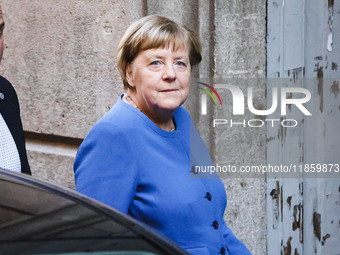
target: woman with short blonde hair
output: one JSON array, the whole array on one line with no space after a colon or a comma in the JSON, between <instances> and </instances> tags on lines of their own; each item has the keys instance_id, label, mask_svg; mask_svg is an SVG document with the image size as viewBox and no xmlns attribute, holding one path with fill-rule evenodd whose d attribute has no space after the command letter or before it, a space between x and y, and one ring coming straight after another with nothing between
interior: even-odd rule
<instances>
[{"instance_id":1,"label":"woman with short blonde hair","mask_svg":"<svg viewBox=\"0 0 340 255\"><path fill-rule=\"evenodd\" d=\"M118 67L122 77L125 92L110 111L99 120L89 133L80 147L74 164L76 185L78 191L103 202L145 223L176 242L192 254L250 254L246 247L235 237L224 221L223 216L226 205L226 196L224 187L218 176L206 178L191 171L197 166L212 166L213 164L208 151L189 114L182 106L189 94L191 67L201 61L201 47L197 35L192 31L164 17L152 15L143 18L131 25L124 35L119 46L118 57Z\"/></svg>"}]
</instances>

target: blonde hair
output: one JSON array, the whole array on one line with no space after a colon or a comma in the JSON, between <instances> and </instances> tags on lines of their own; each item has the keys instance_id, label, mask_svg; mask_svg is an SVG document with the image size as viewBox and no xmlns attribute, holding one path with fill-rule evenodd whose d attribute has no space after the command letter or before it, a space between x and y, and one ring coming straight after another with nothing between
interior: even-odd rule
<instances>
[{"instance_id":1,"label":"blonde hair","mask_svg":"<svg viewBox=\"0 0 340 255\"><path fill-rule=\"evenodd\" d=\"M192 66L199 63L202 59L201 54L201 45L198 37L196 33L184 26L180 25L169 19L158 15L149 15L133 23L126 31L122 38L118 47L117 64L119 70L123 81L125 90L134 88L129 85L126 76L126 69L129 64L133 62L133 61L141 51L163 47L165 47L171 44L174 50L184 47L188 49L190 64Z\"/></svg>"}]
</instances>

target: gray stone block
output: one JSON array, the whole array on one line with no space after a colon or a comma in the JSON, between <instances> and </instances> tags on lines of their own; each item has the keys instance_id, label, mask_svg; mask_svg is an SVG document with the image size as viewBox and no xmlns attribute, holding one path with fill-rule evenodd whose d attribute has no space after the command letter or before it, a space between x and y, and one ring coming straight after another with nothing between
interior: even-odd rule
<instances>
[{"instance_id":1,"label":"gray stone block","mask_svg":"<svg viewBox=\"0 0 340 255\"><path fill-rule=\"evenodd\" d=\"M119 73L116 67L116 56L117 46L124 32L129 24L128 2L116 1L98 1L94 4L75 1L3 1L3 8L6 20L4 60L1 64L2 74L12 82L16 89L20 100L23 124L26 130L38 133L51 134L72 137L83 138L92 126L113 104L122 90L122 86Z\"/></svg>"}]
</instances>

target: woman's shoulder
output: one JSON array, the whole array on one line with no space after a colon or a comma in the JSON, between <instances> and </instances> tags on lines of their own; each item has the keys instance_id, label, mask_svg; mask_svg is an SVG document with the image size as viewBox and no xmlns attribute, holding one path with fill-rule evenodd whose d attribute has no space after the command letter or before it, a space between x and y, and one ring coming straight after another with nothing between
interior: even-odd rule
<instances>
[{"instance_id":1,"label":"woman's shoulder","mask_svg":"<svg viewBox=\"0 0 340 255\"><path fill-rule=\"evenodd\" d=\"M189 112L182 106L180 107L175 111L174 116L175 120L178 121L185 123L187 123L191 121L191 117Z\"/></svg>"},{"instance_id":2,"label":"woman's shoulder","mask_svg":"<svg viewBox=\"0 0 340 255\"><path fill-rule=\"evenodd\" d=\"M136 109L130 109L129 105L128 105L121 100L119 99L110 110L102 117L101 117L93 127L90 132L100 132L101 134L110 133L122 133L129 132L135 130L136 125L140 125L141 120L138 116L134 111Z\"/></svg>"},{"instance_id":3,"label":"woman's shoulder","mask_svg":"<svg viewBox=\"0 0 340 255\"><path fill-rule=\"evenodd\" d=\"M174 116L175 121L177 126L180 130L188 135L188 132L191 132L191 129L196 127L191 117L189 112L182 106L175 111Z\"/></svg>"},{"instance_id":4,"label":"woman's shoulder","mask_svg":"<svg viewBox=\"0 0 340 255\"><path fill-rule=\"evenodd\" d=\"M188 111L182 106L180 106L175 112L176 115L181 117L190 118L190 115Z\"/></svg>"}]
</instances>

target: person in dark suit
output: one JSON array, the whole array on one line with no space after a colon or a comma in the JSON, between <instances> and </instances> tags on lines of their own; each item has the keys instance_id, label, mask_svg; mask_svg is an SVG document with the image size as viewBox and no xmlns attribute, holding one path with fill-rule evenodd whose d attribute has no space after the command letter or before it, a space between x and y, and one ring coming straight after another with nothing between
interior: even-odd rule
<instances>
[{"instance_id":1,"label":"person in dark suit","mask_svg":"<svg viewBox=\"0 0 340 255\"><path fill-rule=\"evenodd\" d=\"M0 168L22 173L31 174L26 152L25 139L20 114L19 101L16 93L10 82L0 75ZM3 18L2 10L0 5L0 63L2 58L4 45L3 32L5 24Z\"/></svg>"}]
</instances>

